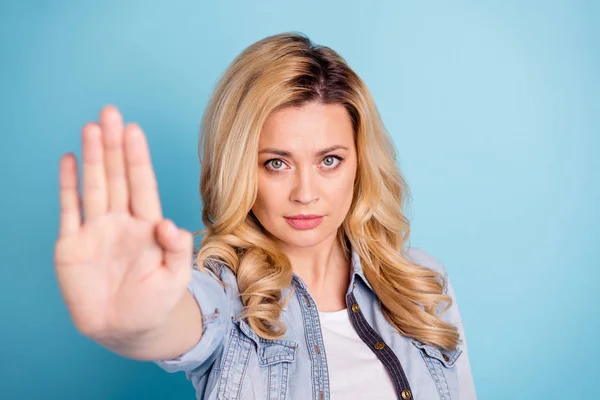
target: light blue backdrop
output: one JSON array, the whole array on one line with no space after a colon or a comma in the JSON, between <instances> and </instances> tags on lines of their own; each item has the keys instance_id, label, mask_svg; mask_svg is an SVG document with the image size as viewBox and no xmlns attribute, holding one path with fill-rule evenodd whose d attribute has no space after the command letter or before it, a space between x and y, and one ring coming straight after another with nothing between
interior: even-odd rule
<instances>
[{"instance_id":1,"label":"light blue backdrop","mask_svg":"<svg viewBox=\"0 0 600 400\"><path fill-rule=\"evenodd\" d=\"M2 1L0 8L0 241L2 260L0 283L0 399L193 399L193 388L182 374L169 375L153 365L119 358L76 333L60 297L51 260L58 221L57 170L60 155L70 150L80 155L80 127L96 118L102 106L110 102L122 109L126 120L140 123L148 135L166 215L188 230L201 229L196 148L199 122L210 92L220 73L244 47L267 35L290 30L300 31L340 52L370 87L401 157L401 166L412 189L412 243L441 259L451 274L466 327L475 382L481 399L600 399L599 335L600 199L600 83L600 7L593 1L400 2L298 1L293 2L173 1Z\"/></svg>"}]
</instances>

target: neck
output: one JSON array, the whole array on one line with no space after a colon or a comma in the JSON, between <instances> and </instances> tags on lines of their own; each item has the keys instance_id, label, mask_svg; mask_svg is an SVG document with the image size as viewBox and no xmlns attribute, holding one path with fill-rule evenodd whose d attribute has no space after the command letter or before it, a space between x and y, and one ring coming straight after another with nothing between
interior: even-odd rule
<instances>
[{"instance_id":1,"label":"neck","mask_svg":"<svg viewBox=\"0 0 600 400\"><path fill-rule=\"evenodd\" d=\"M345 306L345 296L350 280L350 255L346 254L336 235L333 235L317 245L312 247L297 247L281 246L282 250L291 262L293 272L307 285L309 292L317 304L319 310L325 312L342 310Z\"/></svg>"}]
</instances>

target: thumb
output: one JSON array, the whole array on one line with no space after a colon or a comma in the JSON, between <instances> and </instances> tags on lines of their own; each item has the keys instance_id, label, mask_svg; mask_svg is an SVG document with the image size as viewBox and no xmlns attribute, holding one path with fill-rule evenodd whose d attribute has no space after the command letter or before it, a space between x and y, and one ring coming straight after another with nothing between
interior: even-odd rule
<instances>
[{"instance_id":1,"label":"thumb","mask_svg":"<svg viewBox=\"0 0 600 400\"><path fill-rule=\"evenodd\" d=\"M175 272L182 268L191 268L192 263L193 241L193 236L187 231L183 229L179 229L171 220L167 219L161 221L158 227L158 243L164 250L164 261L167 267Z\"/></svg>"}]
</instances>

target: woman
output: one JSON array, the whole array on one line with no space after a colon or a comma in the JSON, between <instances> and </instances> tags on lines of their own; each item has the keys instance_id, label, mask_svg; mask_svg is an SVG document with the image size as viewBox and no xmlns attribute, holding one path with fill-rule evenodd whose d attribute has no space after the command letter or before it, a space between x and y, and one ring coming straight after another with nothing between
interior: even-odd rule
<instances>
[{"instance_id":1,"label":"woman","mask_svg":"<svg viewBox=\"0 0 600 400\"><path fill-rule=\"evenodd\" d=\"M184 371L195 387L198 399L475 399L475 395L459 312L443 265L425 252L408 245L410 226L401 209L408 197L408 188L397 168L394 148L366 86L339 55L327 47L316 46L301 34L280 34L260 40L243 51L223 75L205 112L202 125L201 184L205 230L200 251L193 251L193 235L163 218L156 183L144 134L136 124L124 125L117 109L109 105L101 111L99 124L89 123L83 128L83 224L77 184L76 158L69 153L60 160L61 224L55 255L56 272L63 295L77 330L109 349L127 358L153 361L168 371Z\"/></svg>"}]
</instances>

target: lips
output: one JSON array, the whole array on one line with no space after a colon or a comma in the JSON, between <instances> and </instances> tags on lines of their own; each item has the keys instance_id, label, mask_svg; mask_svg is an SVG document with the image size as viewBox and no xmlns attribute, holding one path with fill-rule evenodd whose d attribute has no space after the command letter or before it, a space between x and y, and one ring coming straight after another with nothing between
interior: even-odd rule
<instances>
[{"instance_id":1,"label":"lips","mask_svg":"<svg viewBox=\"0 0 600 400\"><path fill-rule=\"evenodd\" d=\"M306 215L302 214L298 214L298 215L286 217L284 218L293 219L311 219L320 218L323 216L319 215L310 214Z\"/></svg>"},{"instance_id":2,"label":"lips","mask_svg":"<svg viewBox=\"0 0 600 400\"><path fill-rule=\"evenodd\" d=\"M300 214L294 216L284 217L289 224L294 228L299 230L303 230L312 229L318 226L323 220L324 216L311 214L307 215Z\"/></svg>"}]
</instances>

